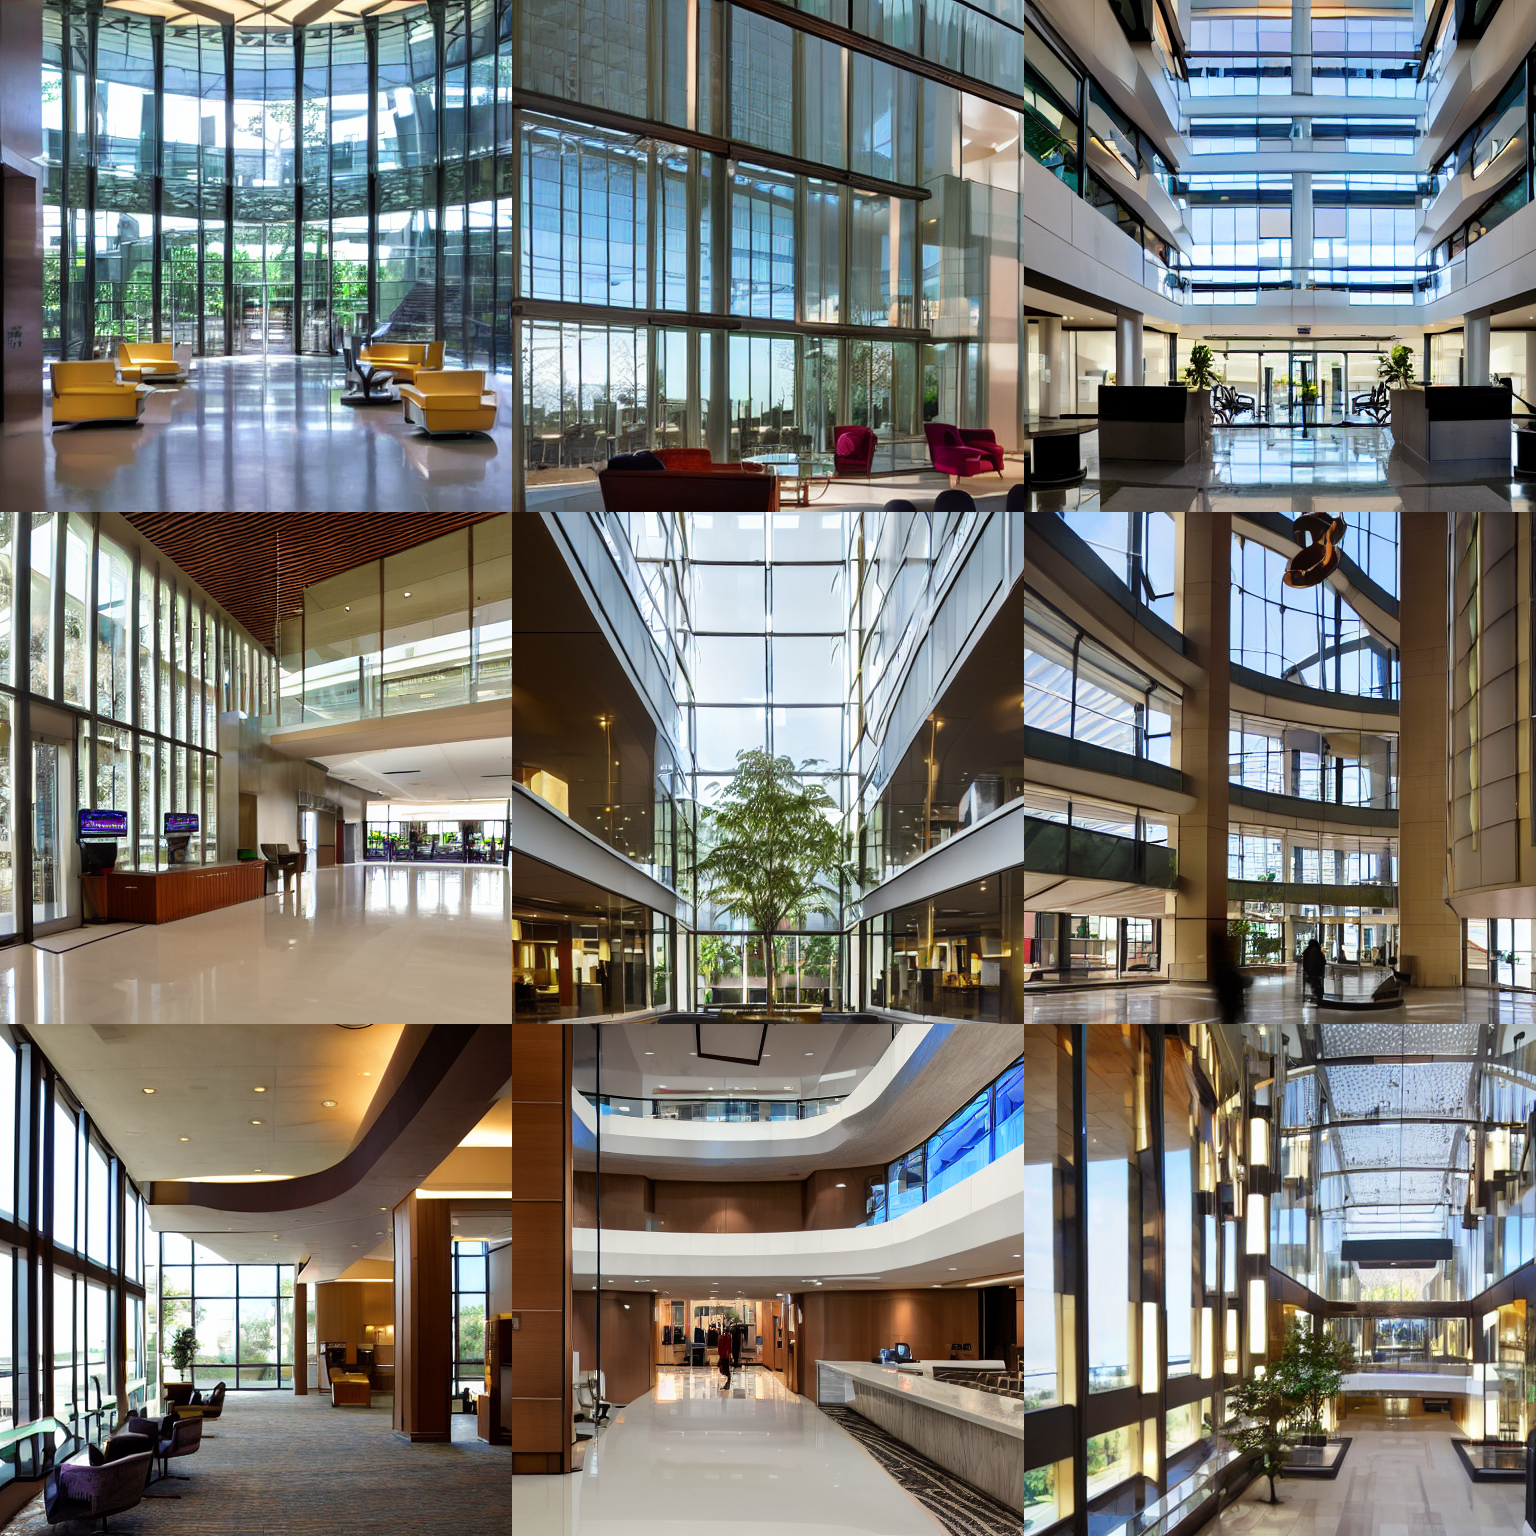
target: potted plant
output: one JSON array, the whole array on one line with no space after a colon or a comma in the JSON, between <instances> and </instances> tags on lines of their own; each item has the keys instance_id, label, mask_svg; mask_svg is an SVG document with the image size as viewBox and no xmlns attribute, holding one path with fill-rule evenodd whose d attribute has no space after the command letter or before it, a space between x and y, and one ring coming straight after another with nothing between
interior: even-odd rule
<instances>
[{"instance_id":1,"label":"potted plant","mask_svg":"<svg viewBox=\"0 0 1536 1536\"><path fill-rule=\"evenodd\" d=\"M1395 344L1388 355L1380 361L1377 376L1388 384L1389 389L1405 389L1415 386L1415 366L1411 349L1406 344Z\"/></svg>"},{"instance_id":2,"label":"potted plant","mask_svg":"<svg viewBox=\"0 0 1536 1536\"><path fill-rule=\"evenodd\" d=\"M164 1356L176 1370L181 1379L178 1383L165 1383L165 1395L168 1400L179 1402L189 1401L191 1396L191 1370L199 1347L199 1342L192 1327L179 1328L171 1337ZM173 1386L180 1390L171 1392Z\"/></svg>"},{"instance_id":3,"label":"potted plant","mask_svg":"<svg viewBox=\"0 0 1536 1536\"><path fill-rule=\"evenodd\" d=\"M1319 392L1317 384L1309 379L1300 384L1299 393L1301 403L1304 434L1315 421Z\"/></svg>"},{"instance_id":4,"label":"potted plant","mask_svg":"<svg viewBox=\"0 0 1536 1536\"><path fill-rule=\"evenodd\" d=\"M1182 377L1187 389L1198 397L1197 411L1200 421L1202 433L1208 431L1213 422L1211 407L1211 392L1221 380L1215 368L1213 351L1207 344L1197 343L1191 349L1189 361L1183 370Z\"/></svg>"},{"instance_id":5,"label":"potted plant","mask_svg":"<svg viewBox=\"0 0 1536 1536\"><path fill-rule=\"evenodd\" d=\"M1243 1381L1226 1393L1227 1410L1235 1422L1226 1429L1226 1437L1235 1449L1253 1457L1256 1471L1268 1478L1270 1491L1269 1504L1279 1504L1275 1480L1281 1473L1296 1440L1287 1423L1295 1414L1299 1403L1285 1375L1278 1370Z\"/></svg>"}]
</instances>

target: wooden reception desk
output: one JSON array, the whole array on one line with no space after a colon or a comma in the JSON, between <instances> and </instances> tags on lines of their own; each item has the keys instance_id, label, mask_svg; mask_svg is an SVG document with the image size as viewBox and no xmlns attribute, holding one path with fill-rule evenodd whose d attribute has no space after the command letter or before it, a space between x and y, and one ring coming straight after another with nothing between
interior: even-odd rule
<instances>
[{"instance_id":1,"label":"wooden reception desk","mask_svg":"<svg viewBox=\"0 0 1536 1536\"><path fill-rule=\"evenodd\" d=\"M265 895L265 863L259 860L219 865L192 865L163 867L152 870L115 870L104 874L82 876L83 887L94 916L103 920L160 924L259 898Z\"/></svg>"}]
</instances>

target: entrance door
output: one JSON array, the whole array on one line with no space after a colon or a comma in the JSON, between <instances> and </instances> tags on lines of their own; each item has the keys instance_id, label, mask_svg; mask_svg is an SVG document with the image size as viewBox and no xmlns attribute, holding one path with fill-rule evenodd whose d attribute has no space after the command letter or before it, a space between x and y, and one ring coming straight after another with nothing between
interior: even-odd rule
<instances>
[{"instance_id":1,"label":"entrance door","mask_svg":"<svg viewBox=\"0 0 1536 1536\"><path fill-rule=\"evenodd\" d=\"M69 833L74 820L74 778L70 746L37 737L32 739L33 856L32 861L33 931L39 935L79 926L81 919L77 895L78 855Z\"/></svg>"},{"instance_id":2,"label":"entrance door","mask_svg":"<svg viewBox=\"0 0 1536 1536\"><path fill-rule=\"evenodd\" d=\"M313 810L301 810L299 836L306 846L306 867L313 870L316 866L319 836L318 831L318 813Z\"/></svg>"}]
</instances>

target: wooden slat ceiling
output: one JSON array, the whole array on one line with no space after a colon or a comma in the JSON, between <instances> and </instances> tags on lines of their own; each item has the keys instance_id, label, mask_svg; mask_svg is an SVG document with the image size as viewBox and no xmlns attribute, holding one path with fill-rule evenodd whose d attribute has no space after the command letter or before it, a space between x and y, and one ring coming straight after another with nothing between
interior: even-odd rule
<instances>
[{"instance_id":1,"label":"wooden slat ceiling","mask_svg":"<svg viewBox=\"0 0 1536 1536\"><path fill-rule=\"evenodd\" d=\"M262 644L273 648L279 621L302 613L304 586L502 514L498 511L452 513L203 513L131 512L124 515L132 525L212 596Z\"/></svg>"}]
</instances>

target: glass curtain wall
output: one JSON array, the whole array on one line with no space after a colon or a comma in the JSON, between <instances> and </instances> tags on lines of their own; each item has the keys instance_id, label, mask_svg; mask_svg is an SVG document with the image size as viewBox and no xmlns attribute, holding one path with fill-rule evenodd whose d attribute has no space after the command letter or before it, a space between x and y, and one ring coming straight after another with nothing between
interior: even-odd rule
<instances>
[{"instance_id":1,"label":"glass curtain wall","mask_svg":"<svg viewBox=\"0 0 1536 1536\"><path fill-rule=\"evenodd\" d=\"M477 1393L484 1389L485 1335L487 1295L487 1255L490 1243L478 1240L455 1240L453 1252L454 1393L459 1394L467 1388Z\"/></svg>"},{"instance_id":2,"label":"glass curtain wall","mask_svg":"<svg viewBox=\"0 0 1536 1536\"><path fill-rule=\"evenodd\" d=\"M179 1233L161 1233L159 1240L159 1337L169 1341L180 1328L193 1327L199 1345L191 1370L191 1381L204 1392L223 1380L231 1390L292 1388L295 1356L293 1266L231 1263Z\"/></svg>"},{"instance_id":3,"label":"glass curtain wall","mask_svg":"<svg viewBox=\"0 0 1536 1536\"><path fill-rule=\"evenodd\" d=\"M45 356L90 358L118 339L190 345L198 354L332 352L338 338L362 331L403 341L445 340L448 354L468 368L510 369L512 268L512 0L456 0L389 15L321 26L186 24L64 0L46 0L42 86L44 146Z\"/></svg>"},{"instance_id":4,"label":"glass curtain wall","mask_svg":"<svg viewBox=\"0 0 1536 1536\"><path fill-rule=\"evenodd\" d=\"M63 1461L109 1433L115 1424L156 1395L147 1378L144 1331L144 1204L120 1160L37 1047L19 1030L0 1030L0 1432L6 1436L7 1453L0 1461L0 1485L17 1478L41 1477L45 1457Z\"/></svg>"}]
</instances>

